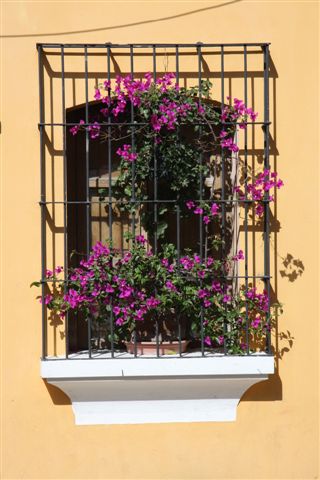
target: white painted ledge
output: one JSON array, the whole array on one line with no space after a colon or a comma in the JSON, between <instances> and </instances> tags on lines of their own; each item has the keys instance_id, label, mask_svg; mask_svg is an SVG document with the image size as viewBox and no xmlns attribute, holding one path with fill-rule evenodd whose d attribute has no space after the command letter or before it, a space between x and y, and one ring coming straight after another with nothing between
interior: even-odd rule
<instances>
[{"instance_id":1,"label":"white painted ledge","mask_svg":"<svg viewBox=\"0 0 320 480\"><path fill-rule=\"evenodd\" d=\"M41 376L49 383L61 389L70 397L77 425L102 424L132 424L151 423L232 421L236 420L236 409L242 395L252 385L268 378L274 371L274 360L272 356L264 355L236 356L221 356L215 355L203 357L188 355L182 358L169 356L164 358L141 358L133 359L127 354L120 358L104 358L86 359L84 356L70 359L48 359L41 362Z\"/></svg>"}]
</instances>

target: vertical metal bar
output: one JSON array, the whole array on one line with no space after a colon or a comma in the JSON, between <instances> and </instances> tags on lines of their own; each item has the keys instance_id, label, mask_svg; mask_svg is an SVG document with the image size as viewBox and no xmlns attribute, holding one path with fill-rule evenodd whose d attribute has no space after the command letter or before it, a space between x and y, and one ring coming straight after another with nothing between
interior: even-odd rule
<instances>
[{"instance_id":1,"label":"vertical metal bar","mask_svg":"<svg viewBox=\"0 0 320 480\"><path fill-rule=\"evenodd\" d=\"M40 128L39 126L40 134L40 197L41 219L41 278L42 282L41 287L42 309L42 359L45 359L47 355L47 309L45 303L45 285L43 281L46 276L46 224L45 211L46 207L45 203L46 199L46 181L45 183L46 173L44 145L44 138L43 140L45 126L43 126L44 120L44 89L43 66L43 62L42 58L43 52L42 47L38 44L39 92L39 108Z\"/></svg>"},{"instance_id":2,"label":"vertical metal bar","mask_svg":"<svg viewBox=\"0 0 320 480\"><path fill-rule=\"evenodd\" d=\"M130 204L134 207L134 211L132 214L132 234L135 238L135 225L136 227L135 210L136 206L135 199L135 162L133 161L131 166L132 180L132 187L131 199L132 203ZM134 57L133 46L131 43L130 48L130 66L131 78L133 81L134 75ZM135 142L135 129L133 125L131 125L131 151L134 152ZM137 333L135 328L133 332L134 344L134 356L137 357ZM131 104L131 124L135 123L134 122L134 106L132 101Z\"/></svg>"},{"instance_id":3,"label":"vertical metal bar","mask_svg":"<svg viewBox=\"0 0 320 480\"><path fill-rule=\"evenodd\" d=\"M180 239L181 214L180 207L180 197L178 193L177 198L176 212L177 216L176 219L177 241L177 260L178 270L180 273L180 248L181 250ZM181 358L182 354L181 333L181 312L178 312L178 331L179 351L179 355ZM176 83L179 84L179 48L177 44L175 51L176 67ZM180 143L180 130L178 126L177 131L177 135Z\"/></svg>"},{"instance_id":4,"label":"vertical metal bar","mask_svg":"<svg viewBox=\"0 0 320 480\"><path fill-rule=\"evenodd\" d=\"M131 201L132 199L132 204L135 208L135 163L133 160L132 165L132 194ZM130 65L131 77L133 81L134 75L134 60L133 45L130 45ZM134 151L135 145L135 129L133 125L131 125L131 151ZM134 237L135 235L135 210L132 216L132 233ZM131 103L131 124L135 123L134 122L134 106L132 101Z\"/></svg>"},{"instance_id":5,"label":"vertical metal bar","mask_svg":"<svg viewBox=\"0 0 320 480\"><path fill-rule=\"evenodd\" d=\"M89 131L87 126L86 128L86 161L85 165L86 191L86 250L87 258L89 257L90 249L90 237L91 239L90 231L91 227L90 222L90 202L89 179L89 147L90 144L89 139ZM88 50L87 46L84 47L85 55L85 95L86 99L85 110L85 119L87 125L89 122L89 113L88 90ZM87 319L88 325L88 345L89 359L92 355L91 340L91 331L92 327L90 314Z\"/></svg>"},{"instance_id":6,"label":"vertical metal bar","mask_svg":"<svg viewBox=\"0 0 320 480\"><path fill-rule=\"evenodd\" d=\"M221 169L222 167L221 176L221 196L222 202L221 206L222 210L222 227L221 231L222 235L222 243L221 247L222 259L223 261L225 258L225 239L226 219L225 186L225 180L226 182L225 173L225 164L224 151L221 147ZM224 47L222 44L221 49L221 108L223 112L224 106ZM227 325L225 320L224 323L224 354L227 354L226 337L227 329ZM225 270L223 266L223 290L225 294L226 292ZM222 126L223 128L223 121Z\"/></svg>"},{"instance_id":7,"label":"vertical metal bar","mask_svg":"<svg viewBox=\"0 0 320 480\"><path fill-rule=\"evenodd\" d=\"M176 208L176 220L177 240L177 259L178 271L180 274L180 247L181 249L180 242L181 239L180 232L181 212L179 203L177 203ZM181 340L182 342L181 335L181 313L179 310L178 315L178 331L179 351L179 355L181 358L182 354L182 345Z\"/></svg>"},{"instance_id":8,"label":"vertical metal bar","mask_svg":"<svg viewBox=\"0 0 320 480\"><path fill-rule=\"evenodd\" d=\"M202 56L201 45L197 44L198 66L198 76L199 98L199 104L201 104L201 99L202 95L201 91L202 87ZM203 257L203 216L201 213L199 216L199 255L202 263ZM201 152L199 158L200 171L199 178L199 196L200 206L203 199L203 176L202 171L203 157ZM200 314L201 322L201 355L204 356L204 310L202 305L201 308ZM200 125L199 130L199 138L202 134L202 128ZM202 281L200 278L200 288L202 285Z\"/></svg>"},{"instance_id":9,"label":"vertical metal bar","mask_svg":"<svg viewBox=\"0 0 320 480\"><path fill-rule=\"evenodd\" d=\"M67 219L67 200L68 202L67 193L67 170L66 147L66 118L65 95L65 72L64 51L64 47L62 44L61 49L61 67L62 89L62 113L63 133L63 184L64 212L63 211L64 217L64 281L65 279L64 288L64 292L66 293L68 285L67 286L68 274L68 259L67 248L68 242ZM66 358L68 358L69 352L69 339L68 324L69 320L68 316L68 312L66 312L65 319L65 342Z\"/></svg>"},{"instance_id":10,"label":"vertical metal bar","mask_svg":"<svg viewBox=\"0 0 320 480\"><path fill-rule=\"evenodd\" d=\"M246 349L248 355L250 353L249 342L249 321L248 302L247 298L248 286L248 205L247 200L245 203L245 217L244 221L245 239L245 284L246 302L245 323L245 327ZM248 183L248 135L247 128L245 128L244 133L244 153L245 175L245 201L247 199L247 195L248 191L247 187ZM247 47L245 44L244 49L244 102L246 107L248 102L247 67Z\"/></svg>"},{"instance_id":11,"label":"vertical metal bar","mask_svg":"<svg viewBox=\"0 0 320 480\"><path fill-rule=\"evenodd\" d=\"M268 308L266 322L267 327L266 336L266 353L271 353L271 336L270 313L270 247L269 243L270 239L269 237L270 233L270 215L269 192L266 192L264 199L265 200L264 207L264 262L265 288L267 292L268 300ZM269 156L269 46L265 45L263 48L264 70L264 169L270 169Z\"/></svg>"},{"instance_id":12,"label":"vertical metal bar","mask_svg":"<svg viewBox=\"0 0 320 480\"><path fill-rule=\"evenodd\" d=\"M112 160L111 129L110 122L111 124L110 107L109 103L108 114L108 180L109 184L108 187L108 206L109 228L109 233L110 247L112 247L113 232L112 230L113 224L112 197ZM112 298L111 296L110 314L109 319L111 342L111 357L114 358L114 340L113 317L113 307ZM111 97L111 88L110 84L111 78L111 70L110 72L111 64L111 56L110 45L107 48L107 79L109 83L108 90L108 94L109 100Z\"/></svg>"},{"instance_id":13,"label":"vertical metal bar","mask_svg":"<svg viewBox=\"0 0 320 480\"><path fill-rule=\"evenodd\" d=\"M175 53L176 65L176 83L179 84L179 47L180 46L176 45Z\"/></svg>"},{"instance_id":14,"label":"vertical metal bar","mask_svg":"<svg viewBox=\"0 0 320 480\"><path fill-rule=\"evenodd\" d=\"M153 184L154 190L154 254L157 254L158 247L157 242L158 244L158 236L157 232L158 224L158 193L157 170L158 169L157 162L157 151L156 153L157 146L155 141L154 144L154 160L153 164L154 168L154 180ZM154 44L152 48L153 68L153 77L155 83L156 81L156 47ZM159 357L159 321L157 316L156 318L156 337L157 357Z\"/></svg>"}]
</instances>

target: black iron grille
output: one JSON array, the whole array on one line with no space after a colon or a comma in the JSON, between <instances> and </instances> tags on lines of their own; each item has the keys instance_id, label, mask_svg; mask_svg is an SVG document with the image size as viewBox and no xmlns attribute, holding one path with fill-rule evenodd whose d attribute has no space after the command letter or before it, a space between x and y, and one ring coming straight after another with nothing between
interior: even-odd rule
<instances>
[{"instance_id":1,"label":"black iron grille","mask_svg":"<svg viewBox=\"0 0 320 480\"><path fill-rule=\"evenodd\" d=\"M49 329L60 326L49 319L44 299L47 292L46 271L49 262L55 263L54 237L63 235L64 271L77 262L82 254L89 255L94 237L103 240L103 235L113 240L117 234L117 221L114 217L113 170L114 145L110 135L104 145L92 142L87 128L81 140L75 140L70 134L70 128L78 124L81 117L85 119L83 127L90 127L97 103L92 100L91 84L102 78L112 81L119 74L142 78L141 61L147 62L155 80L167 70L175 72L177 81L183 85L201 85L202 80L210 80L219 92L219 98L214 97L220 109L226 104L226 95L233 96L232 90L241 91L244 104L252 106L254 102L260 107L258 121L248 122L247 129L241 132L243 145L240 149L245 192L247 189L247 173L257 166L270 169L269 154L269 43L225 44L46 44L37 44L39 64L40 120L39 125L40 141L41 194L42 324L42 358L48 358ZM259 281L263 282L269 301L266 322L270 314L270 220L269 195L264 198L264 216L258 226L250 215L251 200L242 201L241 219L238 210L240 200L230 193L230 165L221 151L221 193L215 200L221 207L221 241L220 255L224 257L237 242L241 231L244 256L243 275L237 271L223 275L222 282L241 282L246 290ZM92 319L76 319L69 315L64 320L65 357L70 358L111 358L122 355L116 349L114 339L114 319L112 314L105 320L111 337L109 348L100 349L100 333L95 331ZM171 203L176 216L172 221L171 238L180 254L181 249L188 246L188 238L196 245L200 256L203 256L204 240L202 219L191 225L192 231L182 225L180 199L164 198L160 190L158 174L159 167L156 153L154 153L152 186L153 197L142 202L151 204L154 228L157 229L160 205ZM141 201L135 196L134 181L131 201L137 208L130 218L130 228L133 235L140 232L139 211ZM134 148L141 124L135 122L133 107L125 122L125 128L131 128L130 143ZM260 233L263 239L263 261L260 269L255 267L255 242ZM202 357L208 355L202 330L197 348L192 353ZM197 203L204 198L203 177L199 175L199 197L192 199ZM268 329L265 335L265 352L271 354L271 335ZM110 117L101 125L108 131L115 125L120 125ZM246 315L246 354L250 354L247 310ZM158 251L160 243L155 233L152 239L154 253ZM62 183L62 198L55 194L55 182ZM56 148L54 138L59 129L62 140L61 146ZM158 328L156 334L157 356L161 355ZM231 236L228 220L234 211ZM76 86L81 82L82 93L78 94ZM181 326L179 325L178 341L181 346ZM102 221L99 212L103 208L106 213ZM105 191L103 198L98 197L102 186ZM126 246L119 241L122 255ZM54 169L59 169L59 177L53 175ZM219 353L228 354L225 345ZM76 67L68 68L71 61L75 62ZM70 254L74 250L78 253L70 259ZM184 356L180 346L179 355ZM61 218L56 212L61 209Z\"/></svg>"}]
</instances>

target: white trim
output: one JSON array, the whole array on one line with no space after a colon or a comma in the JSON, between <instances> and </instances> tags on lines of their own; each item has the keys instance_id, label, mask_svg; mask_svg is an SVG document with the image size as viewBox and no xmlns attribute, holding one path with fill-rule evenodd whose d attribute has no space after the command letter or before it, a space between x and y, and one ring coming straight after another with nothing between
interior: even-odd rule
<instances>
[{"instance_id":1,"label":"white trim","mask_svg":"<svg viewBox=\"0 0 320 480\"><path fill-rule=\"evenodd\" d=\"M268 378L268 374L274 373L274 358L266 355L254 356L216 356L200 358L138 358L74 360L76 359L45 360L41 362L41 375L50 383L61 389L71 398L76 424L121 424L144 423L232 421L236 420L236 407L243 393L252 385Z\"/></svg>"},{"instance_id":2,"label":"white trim","mask_svg":"<svg viewBox=\"0 0 320 480\"><path fill-rule=\"evenodd\" d=\"M272 373L274 361L272 356L262 355L260 356L224 356L188 357L142 358L102 359L78 360L72 359L58 360L46 360L41 362L41 376L48 379L53 378L61 378L116 377L172 376L231 375L251 375Z\"/></svg>"}]
</instances>

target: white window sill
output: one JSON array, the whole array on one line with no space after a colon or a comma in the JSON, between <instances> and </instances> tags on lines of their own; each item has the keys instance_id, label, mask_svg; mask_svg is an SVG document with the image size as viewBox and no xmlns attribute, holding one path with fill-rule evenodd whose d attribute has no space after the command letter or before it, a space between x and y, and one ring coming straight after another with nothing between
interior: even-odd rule
<instances>
[{"instance_id":1,"label":"white window sill","mask_svg":"<svg viewBox=\"0 0 320 480\"><path fill-rule=\"evenodd\" d=\"M215 355L200 357L190 354L181 357L173 356L148 358L140 357L135 359L127 354L111 359L101 355L97 358L88 359L87 354L73 355L71 359L51 358L41 361L41 376L49 383L61 389L70 397L77 425L102 424L131 424L152 423L234 421L236 417L236 408L243 393L252 385L268 378L268 375L274 373L274 358L268 355L232 356Z\"/></svg>"}]
</instances>

